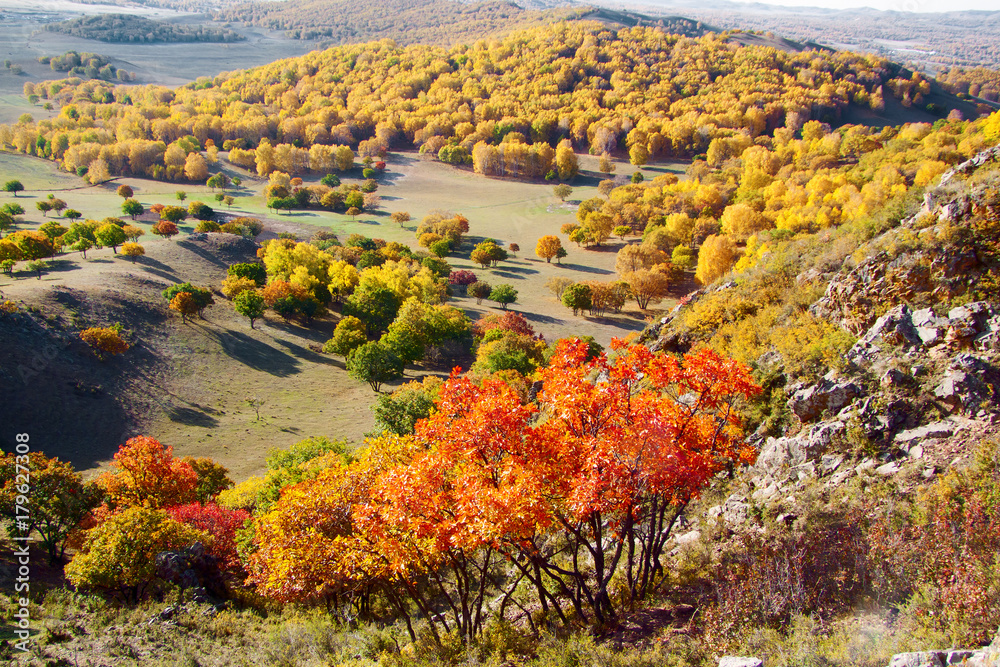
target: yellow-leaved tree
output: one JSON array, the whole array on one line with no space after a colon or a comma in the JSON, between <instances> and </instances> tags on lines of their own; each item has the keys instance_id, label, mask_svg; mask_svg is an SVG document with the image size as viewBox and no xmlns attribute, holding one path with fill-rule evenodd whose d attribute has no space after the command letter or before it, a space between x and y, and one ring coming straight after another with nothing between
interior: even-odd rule
<instances>
[{"instance_id":1,"label":"yellow-leaved tree","mask_svg":"<svg viewBox=\"0 0 1000 667\"><path fill-rule=\"evenodd\" d=\"M734 242L726 235L711 235L704 242L699 250L698 263L696 271L696 279L704 286L710 284L730 271L739 255Z\"/></svg>"}]
</instances>

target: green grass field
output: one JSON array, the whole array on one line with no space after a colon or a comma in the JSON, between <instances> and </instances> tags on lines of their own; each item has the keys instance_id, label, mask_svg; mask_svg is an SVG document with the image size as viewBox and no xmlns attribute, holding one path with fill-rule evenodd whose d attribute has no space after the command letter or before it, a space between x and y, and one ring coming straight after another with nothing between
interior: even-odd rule
<instances>
[{"instance_id":1,"label":"green grass field","mask_svg":"<svg viewBox=\"0 0 1000 667\"><path fill-rule=\"evenodd\" d=\"M271 316L254 330L219 297L201 321L185 324L172 316L159 325L137 323L133 333L153 352L150 362L157 370L135 367L150 397L148 410L138 416L147 434L173 445L179 455L210 456L227 465L238 480L260 471L267 451L317 434L358 443L374 424L369 406L375 401L371 389L347 376L342 359L317 352L336 324L336 316L306 328ZM560 263L547 263L534 255L535 242L545 234L557 234L562 223L574 220L575 202L597 195L596 158L581 155L582 181L564 205L553 195L551 184L490 179L408 153L393 153L378 193L382 198L380 211L351 218L327 211L313 210L276 214L266 210L261 192L267 181L221 161L215 168L244 179L232 212L265 218L265 238L289 230L305 241L320 229L330 229L343 239L353 232L417 246L414 231L422 216L439 209L462 214L470 219L470 232L461 248L446 259L454 269L469 269L491 284L508 283L518 289L518 300L509 309L522 313L549 342L572 335L590 335L602 344L641 331L661 310L640 311L632 301L619 313L599 318L572 315L544 286L549 277L561 276L576 280L614 280L615 253L624 243L614 238L601 248L585 250L561 237L569 255ZM159 293L167 284L187 281L219 288L226 265L188 249L181 236L166 242L148 234L140 239L148 255L135 265L105 249L89 251L87 260L72 252L58 259L58 268L38 279L22 270L13 279L0 275L0 290L4 297L58 309L51 296L57 290L84 290L96 301L128 299L161 307ZM187 192L186 204L199 199L225 212L207 186L122 178L96 187L57 169L54 163L31 157L0 153L0 171L18 176L28 188L16 199L27 211L20 228L34 228L46 221L33 204L52 192L90 219L121 215L117 186L127 182L147 209L154 203L177 204L176 190ZM522 249L502 265L485 270L468 260L475 242L488 237ZM465 311L472 320L501 309L493 303L458 295L449 302ZM107 446L99 452L57 452L89 469L109 460L114 448ZM690 287L686 282L656 308L670 308ZM414 219L402 227L389 220L391 211L408 211ZM648 177L666 171L683 172L683 163L643 169ZM259 419L246 401L254 396L264 400ZM400 383L421 377L427 370L410 368ZM342 176L344 183L360 180L360 168ZM628 176L635 168L618 163L617 172ZM181 231L191 231L194 221L184 222ZM137 223L148 231L152 218ZM0 195L2 201L15 201L10 195ZM52 405L53 414L64 408Z\"/></svg>"}]
</instances>

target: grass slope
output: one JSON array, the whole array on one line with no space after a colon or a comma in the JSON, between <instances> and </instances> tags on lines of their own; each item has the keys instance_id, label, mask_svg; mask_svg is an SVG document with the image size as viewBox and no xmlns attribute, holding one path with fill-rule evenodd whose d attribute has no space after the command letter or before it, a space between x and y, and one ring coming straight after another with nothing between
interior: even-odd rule
<instances>
[{"instance_id":1,"label":"grass slope","mask_svg":"<svg viewBox=\"0 0 1000 667\"><path fill-rule=\"evenodd\" d=\"M134 265L108 249L60 256L40 281L25 272L0 277L0 295L35 311L0 320L2 368L10 370L0 396L1 438L30 426L39 448L89 470L105 463L124 439L141 431L174 446L179 455L210 456L227 466L238 480L260 471L266 451L317 434L357 442L373 427L371 389L347 376L342 359L318 352L339 318L338 314L305 328L271 316L253 331L220 295L201 319L184 325L159 294L167 285L185 281L219 288L229 263L253 260L255 248L227 235L163 241L148 234L153 215L136 222L148 232L141 240L148 254ZM569 201L562 205L552 194L552 185L490 179L409 154L390 154L388 172L379 191L383 210L356 219L318 209L271 216L261 194L265 181L225 164L225 170L246 180L231 215L252 214L266 219L265 239L287 230L306 240L319 229L331 229L342 239L354 232L416 246L414 230L422 216L440 208L467 215L472 229L465 245L447 261L456 269L468 269L492 284L511 283L520 294L510 309L522 312L549 341L569 335L592 335L602 344L641 330L658 311L641 312L630 302L621 313L599 318L572 315L544 286L550 276L606 281L614 279L615 253L623 243L616 239L596 250L583 250L562 237L569 254L561 264L544 262L533 254L536 240L574 219L574 202L597 195L596 158L581 156L583 171ZM0 153L0 170L20 174L27 189L16 199L28 211L20 228L34 228L45 221L33 204L51 191L92 220L120 214L119 182L129 184L143 205L176 203L175 190L185 189L189 202L200 199L215 205L209 188L128 178L93 187L39 159ZM78 339L77 331L86 326L106 326L118 321L129 331L134 347L119 358L100 363ZM468 259L475 242L487 237L521 245L521 252L496 268L483 270ZM500 312L497 305L458 295L450 301L475 319L488 312ZM25 379L16 370L50 345L58 354ZM390 211L409 211L414 220L402 228L389 220ZM680 283L662 307L671 307L692 286ZM252 396L264 399L260 421L245 401ZM408 369L404 381L448 369ZM678 164L645 169L647 176L684 167ZM617 170L626 176L635 168L620 163ZM192 232L191 220L181 230Z\"/></svg>"}]
</instances>

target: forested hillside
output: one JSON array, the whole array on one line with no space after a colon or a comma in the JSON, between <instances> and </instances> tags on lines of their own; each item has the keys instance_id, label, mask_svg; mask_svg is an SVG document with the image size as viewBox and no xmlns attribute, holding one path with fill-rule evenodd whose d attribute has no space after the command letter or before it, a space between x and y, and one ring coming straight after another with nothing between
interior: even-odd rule
<instances>
[{"instance_id":1,"label":"forested hillside","mask_svg":"<svg viewBox=\"0 0 1000 667\"><path fill-rule=\"evenodd\" d=\"M398 46L389 41L333 48L250 70L228 73L175 90L154 86L128 88L72 78L24 89L63 106L58 119L0 127L0 145L62 162L64 169L182 180L186 158L210 140L217 146L238 148L228 156L235 164L255 166L259 174L328 170L326 146L354 146L364 156L390 149L416 148L436 154L449 145L448 160L458 164L471 161L477 171L489 175L540 177L559 170L553 146L599 154L627 150L633 163L703 154L716 137L747 141L785 126L794 132L810 119L836 125L849 108L882 112L887 106L931 120L962 101L935 93L930 81L882 59L843 52L783 52L767 46L743 46L715 33L694 40L645 27L612 32L596 24L570 23L517 32L501 40L454 47Z\"/></svg>"},{"instance_id":2,"label":"forested hillside","mask_svg":"<svg viewBox=\"0 0 1000 667\"><path fill-rule=\"evenodd\" d=\"M283 31L293 38L330 40L336 43L350 43L381 39L389 35L398 44L451 44L500 35L511 30L551 21L575 13L568 10L526 11L516 4L505 0L491 0L469 3L452 0L390 0L386 2L354 2L342 0L288 0L284 2L250 2L230 7L220 13L221 18Z\"/></svg>"},{"instance_id":3,"label":"forested hillside","mask_svg":"<svg viewBox=\"0 0 1000 667\"><path fill-rule=\"evenodd\" d=\"M127 14L104 14L85 17L44 25L46 30L76 37L106 42L123 43L201 42L232 42L241 40L245 38L232 30L198 26L181 26Z\"/></svg>"}]
</instances>

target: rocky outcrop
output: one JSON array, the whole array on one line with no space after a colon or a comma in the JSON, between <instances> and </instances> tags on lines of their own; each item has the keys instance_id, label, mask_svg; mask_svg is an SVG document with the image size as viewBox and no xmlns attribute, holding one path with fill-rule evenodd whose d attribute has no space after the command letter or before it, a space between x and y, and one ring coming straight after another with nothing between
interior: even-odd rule
<instances>
[{"instance_id":1,"label":"rocky outcrop","mask_svg":"<svg viewBox=\"0 0 1000 667\"><path fill-rule=\"evenodd\" d=\"M803 423L812 422L819 418L826 412L838 412L853 401L863 393L863 389L858 385L849 381L837 382L830 378L823 378L820 382L794 391L788 403L790 409Z\"/></svg>"},{"instance_id":2,"label":"rocky outcrop","mask_svg":"<svg viewBox=\"0 0 1000 667\"><path fill-rule=\"evenodd\" d=\"M164 580L175 584L184 589L192 589L196 598L203 596L207 593L220 597L225 597L225 586L216 557L208 554L202 542L196 542L182 550L161 552L156 557L157 575Z\"/></svg>"}]
</instances>

